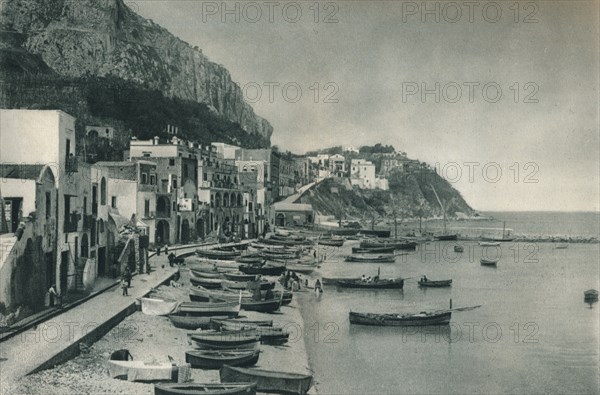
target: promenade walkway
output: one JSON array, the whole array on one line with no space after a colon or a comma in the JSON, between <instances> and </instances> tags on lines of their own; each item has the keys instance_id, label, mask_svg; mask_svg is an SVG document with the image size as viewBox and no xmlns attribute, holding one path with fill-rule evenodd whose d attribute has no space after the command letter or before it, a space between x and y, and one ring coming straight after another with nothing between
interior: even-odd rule
<instances>
[{"instance_id":1,"label":"promenade walkway","mask_svg":"<svg viewBox=\"0 0 600 395\"><path fill-rule=\"evenodd\" d=\"M179 268L169 266L167 256L162 254L150 258L152 273L135 275L128 290L129 296L123 296L121 287L116 286L61 314L55 316L31 329L0 343L0 394L9 393L12 384L25 375L60 364L76 356L80 350L80 344L91 345L128 315L135 311L135 299L147 295L152 289L167 281ZM198 248L198 244L187 246L173 246L168 249L179 255L191 252Z\"/></svg>"}]
</instances>

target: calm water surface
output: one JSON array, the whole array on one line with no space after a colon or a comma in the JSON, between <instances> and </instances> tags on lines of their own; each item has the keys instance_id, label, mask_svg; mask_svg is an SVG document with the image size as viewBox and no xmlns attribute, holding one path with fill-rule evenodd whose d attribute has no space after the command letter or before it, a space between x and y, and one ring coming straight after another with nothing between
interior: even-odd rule
<instances>
[{"instance_id":1,"label":"calm water surface","mask_svg":"<svg viewBox=\"0 0 600 395\"><path fill-rule=\"evenodd\" d=\"M398 258L395 264L345 263L343 258L357 242L347 242L343 248L327 250L327 260L317 274L325 277L375 275L380 266L382 277L427 275L431 279L453 279L452 289L418 289L417 278L406 280L403 291L374 291L344 290L328 285L319 300L312 293L298 294L304 301L305 337L320 394L362 394L385 393L422 394L502 393L519 394L544 393L598 393L598 304L591 306L583 302L583 291L592 288L599 289L599 244L571 244L567 250L556 250L551 243L522 244L505 243L498 249L489 247L485 252L476 243L466 245L464 253L457 257L450 242L435 242L420 246L416 253ZM444 327L410 328L373 327L349 325L348 311L375 312L417 311L448 308L450 298L454 307L478 305L483 307L472 311L453 313L451 326ZM498 268L480 266L479 259L484 253L491 257L501 252Z\"/></svg>"}]
</instances>

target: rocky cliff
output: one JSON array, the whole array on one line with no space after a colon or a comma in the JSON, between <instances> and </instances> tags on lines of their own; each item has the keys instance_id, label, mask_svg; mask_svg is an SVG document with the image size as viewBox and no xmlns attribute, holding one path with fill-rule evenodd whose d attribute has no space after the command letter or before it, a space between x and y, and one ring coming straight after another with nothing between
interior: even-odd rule
<instances>
[{"instance_id":1,"label":"rocky cliff","mask_svg":"<svg viewBox=\"0 0 600 395\"><path fill-rule=\"evenodd\" d=\"M446 215L450 218L454 217L461 213L465 215L472 215L476 212L471 208L458 191L449 183L433 171L426 171L410 173L394 171L388 176L389 182L389 191L362 189L351 186L347 179L331 179L324 181L301 198L301 202L312 204L315 210L321 214L334 216L338 218L362 220L367 223L373 218L393 218L394 212L397 218L440 217L444 215L435 195L433 187L446 208Z\"/></svg>"},{"instance_id":2,"label":"rocky cliff","mask_svg":"<svg viewBox=\"0 0 600 395\"><path fill-rule=\"evenodd\" d=\"M244 101L241 90L224 67L208 60L201 51L192 47L156 24L137 15L120 0L1 0L0 5L0 48L11 52L11 61L3 63L13 67L29 67L38 72L47 65L57 75L70 78L93 77L114 77L137 83L162 92L165 96L204 104L230 121L239 124L248 134L257 134L269 140L273 130L268 122L255 114L251 106Z\"/></svg>"}]
</instances>

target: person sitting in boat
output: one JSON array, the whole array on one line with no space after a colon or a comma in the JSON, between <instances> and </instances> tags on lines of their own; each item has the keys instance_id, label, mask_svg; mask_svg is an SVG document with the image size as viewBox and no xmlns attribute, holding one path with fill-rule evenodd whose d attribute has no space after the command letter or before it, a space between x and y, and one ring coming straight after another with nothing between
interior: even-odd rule
<instances>
[{"instance_id":1,"label":"person sitting in boat","mask_svg":"<svg viewBox=\"0 0 600 395\"><path fill-rule=\"evenodd\" d=\"M364 282L366 281L366 276L363 274L361 278L361 281Z\"/></svg>"},{"instance_id":2,"label":"person sitting in boat","mask_svg":"<svg viewBox=\"0 0 600 395\"><path fill-rule=\"evenodd\" d=\"M368 276L366 280L367 283L371 283L373 281L371 277L372 276Z\"/></svg>"}]
</instances>

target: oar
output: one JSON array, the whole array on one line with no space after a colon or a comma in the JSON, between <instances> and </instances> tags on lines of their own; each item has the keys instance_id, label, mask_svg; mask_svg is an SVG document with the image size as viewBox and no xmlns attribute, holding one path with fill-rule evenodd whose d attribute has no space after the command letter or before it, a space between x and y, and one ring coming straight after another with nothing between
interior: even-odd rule
<instances>
[{"instance_id":1,"label":"oar","mask_svg":"<svg viewBox=\"0 0 600 395\"><path fill-rule=\"evenodd\" d=\"M468 311L476 309L482 306L483 305L475 305L477 306L473 306L454 308L442 310L438 310L437 312L441 312L458 311Z\"/></svg>"}]
</instances>

